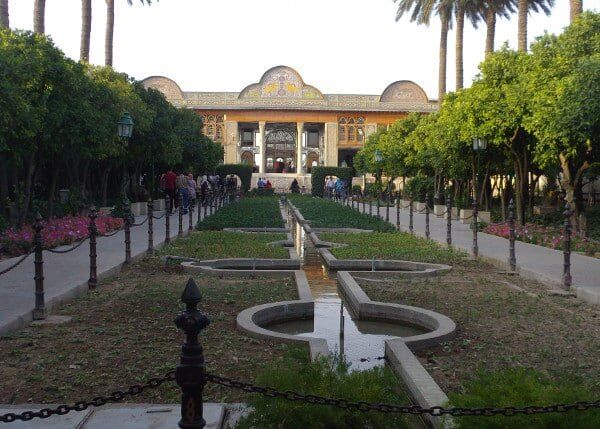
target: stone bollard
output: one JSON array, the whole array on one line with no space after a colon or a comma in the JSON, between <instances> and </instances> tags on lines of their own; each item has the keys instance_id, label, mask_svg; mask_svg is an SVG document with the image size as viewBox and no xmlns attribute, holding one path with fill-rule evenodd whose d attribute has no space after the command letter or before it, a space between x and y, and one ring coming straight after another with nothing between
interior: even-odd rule
<instances>
[{"instance_id":1,"label":"stone bollard","mask_svg":"<svg viewBox=\"0 0 600 429\"><path fill-rule=\"evenodd\" d=\"M414 203L412 198L410 198L409 203L409 232L412 234L414 234Z\"/></svg>"},{"instance_id":2,"label":"stone bollard","mask_svg":"<svg viewBox=\"0 0 600 429\"><path fill-rule=\"evenodd\" d=\"M429 221L430 223L430 208L429 210L430 197L429 193L426 193L425 198L425 235L426 239L430 239L430 226Z\"/></svg>"},{"instance_id":3,"label":"stone bollard","mask_svg":"<svg viewBox=\"0 0 600 429\"><path fill-rule=\"evenodd\" d=\"M88 226L90 245L90 275L88 281L88 289L95 289L97 285L97 250L96 246L97 228L95 221L97 217L97 213L96 208L92 206L89 216L90 221Z\"/></svg>"},{"instance_id":4,"label":"stone bollard","mask_svg":"<svg viewBox=\"0 0 600 429\"><path fill-rule=\"evenodd\" d=\"M43 255L43 242L41 233L43 229L42 216L37 212L34 227L35 232L34 239L34 262L35 272L34 276L35 286L35 307L33 311L33 320L41 320L46 318L46 313L44 293Z\"/></svg>"},{"instance_id":5,"label":"stone bollard","mask_svg":"<svg viewBox=\"0 0 600 429\"><path fill-rule=\"evenodd\" d=\"M178 206L178 237L182 237L183 235L183 199L181 194L179 194L177 198L179 203Z\"/></svg>"},{"instance_id":6,"label":"stone bollard","mask_svg":"<svg viewBox=\"0 0 600 429\"><path fill-rule=\"evenodd\" d=\"M131 220L130 216L125 217L124 226L124 232L125 240L124 238L125 250L125 264L130 264L131 262Z\"/></svg>"},{"instance_id":7,"label":"stone bollard","mask_svg":"<svg viewBox=\"0 0 600 429\"><path fill-rule=\"evenodd\" d=\"M168 244L170 243L170 217L171 213L170 208L170 199L169 195L166 195L165 200L166 206L165 211L166 209L165 216L165 243Z\"/></svg>"},{"instance_id":8,"label":"stone bollard","mask_svg":"<svg viewBox=\"0 0 600 429\"><path fill-rule=\"evenodd\" d=\"M198 341L199 333L209 325L210 319L197 308L202 299L200 291L194 280L189 278L180 300L187 306L175 319L175 325L184 332L186 337L181 349L180 362L176 369L175 378L182 391L181 398L181 418L178 424L180 428L193 429L203 429L206 423L203 417L203 390L206 383L205 372L205 364L202 345Z\"/></svg>"},{"instance_id":9,"label":"stone bollard","mask_svg":"<svg viewBox=\"0 0 600 429\"><path fill-rule=\"evenodd\" d=\"M476 199L475 200L474 198L472 208L473 206L473 215L472 213L473 218L472 225L473 233L472 252L474 257L478 257L478 205Z\"/></svg>"},{"instance_id":10,"label":"stone bollard","mask_svg":"<svg viewBox=\"0 0 600 429\"><path fill-rule=\"evenodd\" d=\"M399 231L400 229L400 193L399 191L397 196L396 203L396 226Z\"/></svg>"},{"instance_id":11,"label":"stone bollard","mask_svg":"<svg viewBox=\"0 0 600 429\"><path fill-rule=\"evenodd\" d=\"M446 241L449 248L452 244L452 205L451 198L449 195L446 200L446 218L447 222Z\"/></svg>"},{"instance_id":12,"label":"stone bollard","mask_svg":"<svg viewBox=\"0 0 600 429\"><path fill-rule=\"evenodd\" d=\"M563 265L563 271L562 280L564 289L569 290L572 284L571 269L571 242L572 228L571 217L573 213L570 206L568 201L565 206L565 211L563 212L564 218L564 223L563 256L564 260Z\"/></svg>"},{"instance_id":13,"label":"stone bollard","mask_svg":"<svg viewBox=\"0 0 600 429\"><path fill-rule=\"evenodd\" d=\"M508 209L509 211L508 215L509 229L509 260L508 260L511 271L516 271L515 239L516 237L515 230L515 222L514 203L512 198L509 203Z\"/></svg>"},{"instance_id":14,"label":"stone bollard","mask_svg":"<svg viewBox=\"0 0 600 429\"><path fill-rule=\"evenodd\" d=\"M154 208L152 199L150 198L148 201L147 205L148 227L148 254L151 255L154 253L153 238L153 216Z\"/></svg>"}]
</instances>

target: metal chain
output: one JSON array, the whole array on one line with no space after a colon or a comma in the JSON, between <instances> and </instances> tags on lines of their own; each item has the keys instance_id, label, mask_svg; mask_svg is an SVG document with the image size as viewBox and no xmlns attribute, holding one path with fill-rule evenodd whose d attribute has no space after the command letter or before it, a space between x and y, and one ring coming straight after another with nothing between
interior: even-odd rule
<instances>
[{"instance_id":1,"label":"metal chain","mask_svg":"<svg viewBox=\"0 0 600 429\"><path fill-rule=\"evenodd\" d=\"M61 250L47 249L46 250L51 253L60 254L68 253L80 247L89 237L90 236L88 236L79 241L79 242L70 248L65 250Z\"/></svg>"},{"instance_id":2,"label":"metal chain","mask_svg":"<svg viewBox=\"0 0 600 429\"><path fill-rule=\"evenodd\" d=\"M113 232L108 234L97 234L98 237L111 237L115 235L120 232L121 232L121 229L118 229Z\"/></svg>"},{"instance_id":3,"label":"metal chain","mask_svg":"<svg viewBox=\"0 0 600 429\"><path fill-rule=\"evenodd\" d=\"M165 217L165 216L167 212L166 211L160 216L154 216L153 214L153 219L158 220L159 220Z\"/></svg>"},{"instance_id":4,"label":"metal chain","mask_svg":"<svg viewBox=\"0 0 600 429\"><path fill-rule=\"evenodd\" d=\"M568 404L558 404L547 406L507 407L496 408L492 407L472 408L458 407L446 408L439 406L426 408L416 405L409 405L405 406L381 403L371 403L363 401L353 401L337 398L330 398L316 395L304 394L292 391L280 391L273 388L257 386L253 384L211 374L205 374L206 381L227 387L241 390L250 393L256 393L268 397L285 399L291 401L298 401L318 405L328 405L343 409L357 410L363 412L376 411L386 413L423 415L428 414L434 416L450 415L455 416L494 416L498 415L511 416L522 414L528 415L566 412L570 410L584 411L590 409L600 409L600 400L592 402L581 401Z\"/></svg>"},{"instance_id":5,"label":"metal chain","mask_svg":"<svg viewBox=\"0 0 600 429\"><path fill-rule=\"evenodd\" d=\"M79 401L71 405L62 404L55 408L46 408L36 411L26 411L19 413L7 413L0 416L0 422L9 423L16 421L28 421L37 418L45 419L54 415L64 415L72 411L83 411L92 406L99 407L109 403L116 403L121 402L128 397L136 396L142 393L146 390L159 387L165 382L175 380L175 371L171 370L161 377L157 378L150 378L143 384L132 385L125 390L118 390L113 392L107 396L98 396L86 401Z\"/></svg>"},{"instance_id":6,"label":"metal chain","mask_svg":"<svg viewBox=\"0 0 600 429\"><path fill-rule=\"evenodd\" d=\"M147 215L146 218L142 221L139 223L135 223L131 224L131 227L135 227L144 225L148 220L149 218Z\"/></svg>"},{"instance_id":7,"label":"metal chain","mask_svg":"<svg viewBox=\"0 0 600 429\"><path fill-rule=\"evenodd\" d=\"M5 274L7 273L18 266L27 259L30 255L34 253L34 251L33 250L28 253L24 255L15 263L11 266L0 271L0 276Z\"/></svg>"}]
</instances>

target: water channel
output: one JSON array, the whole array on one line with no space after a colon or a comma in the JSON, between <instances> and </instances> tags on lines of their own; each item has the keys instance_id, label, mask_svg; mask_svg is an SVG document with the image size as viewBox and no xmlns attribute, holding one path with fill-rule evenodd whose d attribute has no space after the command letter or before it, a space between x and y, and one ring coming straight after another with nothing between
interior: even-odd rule
<instances>
[{"instance_id":1,"label":"water channel","mask_svg":"<svg viewBox=\"0 0 600 429\"><path fill-rule=\"evenodd\" d=\"M344 301L338 292L338 284L334 273L329 272L312 242L306 235L304 229L294 219L290 219L289 224L292 228L296 250L302 262L302 268L306 274L315 304L313 320L298 320L269 325L268 329L278 332L309 337L317 337L326 339L330 350L336 354L340 354L350 366L350 370L362 370L384 365L384 361L380 359L384 354L384 340L397 337L405 337L424 333L421 329L397 323L392 323L356 320L348 310Z\"/></svg>"}]
</instances>

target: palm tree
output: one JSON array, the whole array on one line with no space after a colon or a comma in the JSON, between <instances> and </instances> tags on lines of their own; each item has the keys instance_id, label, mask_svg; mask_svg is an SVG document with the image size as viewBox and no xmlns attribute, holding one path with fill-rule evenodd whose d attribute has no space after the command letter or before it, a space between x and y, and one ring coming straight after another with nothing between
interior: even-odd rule
<instances>
[{"instance_id":1,"label":"palm tree","mask_svg":"<svg viewBox=\"0 0 600 429\"><path fill-rule=\"evenodd\" d=\"M442 102L446 92L447 41L448 34L451 24L451 20L453 8L453 0L393 0L398 3L398 8L396 16L396 21L398 21L406 14L410 12L410 21L428 25L430 21L431 15L434 11L440 17L441 23L440 39L439 60L438 85L438 103Z\"/></svg>"},{"instance_id":2,"label":"palm tree","mask_svg":"<svg viewBox=\"0 0 600 429\"><path fill-rule=\"evenodd\" d=\"M477 28L478 21L481 19L481 1L475 0L455 0L454 5L456 20L456 37L455 44L456 54L455 58L456 74L456 90L463 88L464 75L463 60L463 54L464 28L465 16L469 19L474 27Z\"/></svg>"},{"instance_id":3,"label":"palm tree","mask_svg":"<svg viewBox=\"0 0 600 429\"><path fill-rule=\"evenodd\" d=\"M0 28L9 28L9 15L8 0L0 0Z\"/></svg>"},{"instance_id":4,"label":"palm tree","mask_svg":"<svg viewBox=\"0 0 600 429\"><path fill-rule=\"evenodd\" d=\"M583 0L570 0L570 22L572 23L583 11Z\"/></svg>"},{"instance_id":5,"label":"palm tree","mask_svg":"<svg viewBox=\"0 0 600 429\"><path fill-rule=\"evenodd\" d=\"M514 13L515 0L485 0L483 6L483 13L487 28L485 50L486 55L494 51L495 33L497 16L505 18L509 18L510 14Z\"/></svg>"},{"instance_id":6,"label":"palm tree","mask_svg":"<svg viewBox=\"0 0 600 429\"><path fill-rule=\"evenodd\" d=\"M45 0L35 0L34 5L34 33L45 34Z\"/></svg>"},{"instance_id":7,"label":"palm tree","mask_svg":"<svg viewBox=\"0 0 600 429\"><path fill-rule=\"evenodd\" d=\"M89 61L91 27L92 13L91 0L82 0L82 23L81 30L80 53L80 61L88 63Z\"/></svg>"},{"instance_id":8,"label":"palm tree","mask_svg":"<svg viewBox=\"0 0 600 429\"><path fill-rule=\"evenodd\" d=\"M554 5L554 0L518 0L517 6L518 8L518 50L526 53L528 48L527 43L527 24L529 11L531 10L535 12L543 11L547 15L549 15L551 9Z\"/></svg>"},{"instance_id":9,"label":"palm tree","mask_svg":"<svg viewBox=\"0 0 600 429\"><path fill-rule=\"evenodd\" d=\"M107 14L105 36L105 66L113 66L113 48L114 26L114 0L106 0ZM151 5L151 0L140 0L141 3ZM133 0L126 0L130 6L133 4Z\"/></svg>"}]
</instances>

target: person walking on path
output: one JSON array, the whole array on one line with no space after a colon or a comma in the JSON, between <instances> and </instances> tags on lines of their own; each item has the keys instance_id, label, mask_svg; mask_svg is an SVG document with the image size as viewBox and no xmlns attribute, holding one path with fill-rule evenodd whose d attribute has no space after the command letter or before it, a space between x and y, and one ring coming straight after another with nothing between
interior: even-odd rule
<instances>
[{"instance_id":1,"label":"person walking on path","mask_svg":"<svg viewBox=\"0 0 600 429\"><path fill-rule=\"evenodd\" d=\"M187 214L188 212L189 199L188 184L188 178L182 172L177 178L176 182L176 186L179 194L181 198L182 204L183 214Z\"/></svg>"},{"instance_id":2,"label":"person walking on path","mask_svg":"<svg viewBox=\"0 0 600 429\"><path fill-rule=\"evenodd\" d=\"M165 192L169 197L169 205L168 209L171 214L177 203L176 198L176 181L177 177L176 173L170 170L164 175L164 186Z\"/></svg>"},{"instance_id":3,"label":"person walking on path","mask_svg":"<svg viewBox=\"0 0 600 429\"><path fill-rule=\"evenodd\" d=\"M188 183L189 204L193 206L195 206L196 194L196 189L197 185L196 182L193 177L193 174L190 172L188 175L188 180L187 185Z\"/></svg>"}]
</instances>

